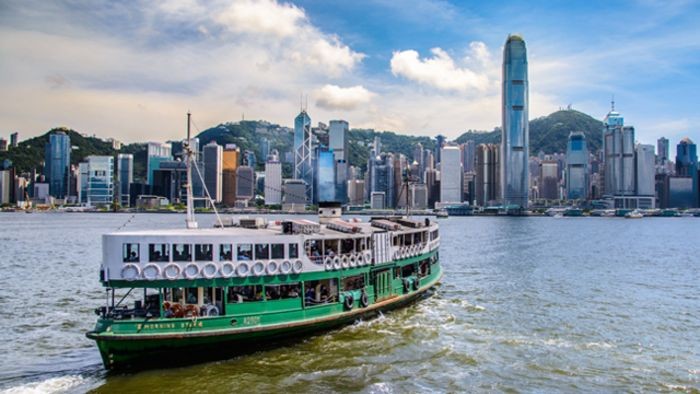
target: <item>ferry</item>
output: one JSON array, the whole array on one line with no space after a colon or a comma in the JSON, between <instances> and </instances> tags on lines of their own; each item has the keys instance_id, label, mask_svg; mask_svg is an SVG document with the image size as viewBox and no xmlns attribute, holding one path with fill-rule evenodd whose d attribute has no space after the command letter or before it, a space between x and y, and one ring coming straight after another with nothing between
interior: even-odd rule
<instances>
[{"instance_id":1,"label":"ferry","mask_svg":"<svg viewBox=\"0 0 700 394\"><path fill-rule=\"evenodd\" d=\"M95 327L85 335L96 342L105 368L111 370L161 366L218 359L294 339L301 336L350 324L408 304L429 294L443 275L439 260L440 235L437 223L428 219L416 220L409 217L374 217L367 221L341 218L340 205L320 204L318 222L304 219L267 220L263 218L244 218L226 223L219 218L214 228L200 228L194 218L191 190L188 186L186 227L182 229L142 231L120 231L103 235L100 281L105 290L105 305L95 309L98 317ZM192 185L189 168L187 185Z\"/></svg>"}]
</instances>

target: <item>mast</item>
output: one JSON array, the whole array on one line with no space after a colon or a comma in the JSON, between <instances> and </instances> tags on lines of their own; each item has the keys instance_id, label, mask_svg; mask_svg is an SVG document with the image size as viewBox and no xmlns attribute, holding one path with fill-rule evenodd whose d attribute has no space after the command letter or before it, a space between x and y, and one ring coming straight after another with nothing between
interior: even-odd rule
<instances>
[{"instance_id":1,"label":"mast","mask_svg":"<svg viewBox=\"0 0 700 394\"><path fill-rule=\"evenodd\" d=\"M186 183L186 196L187 201L186 214L186 225L187 229L196 229L198 226L194 214L193 194L192 187L192 180L191 165L193 154L190 144L191 142L191 133L190 129L191 121L191 114L188 110L187 117L187 139L183 145L186 163L186 174L187 178Z\"/></svg>"}]
</instances>

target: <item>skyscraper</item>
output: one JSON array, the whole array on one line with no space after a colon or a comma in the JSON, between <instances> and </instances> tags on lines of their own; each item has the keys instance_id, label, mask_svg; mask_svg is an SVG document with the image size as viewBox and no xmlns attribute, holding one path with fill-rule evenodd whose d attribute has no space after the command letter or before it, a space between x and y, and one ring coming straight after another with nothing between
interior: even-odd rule
<instances>
[{"instance_id":1,"label":"skyscraper","mask_svg":"<svg viewBox=\"0 0 700 394\"><path fill-rule=\"evenodd\" d=\"M462 153L462 163L464 172L473 172L474 170L476 149L476 144L474 140L470 140L465 143L461 145Z\"/></svg>"},{"instance_id":2,"label":"skyscraper","mask_svg":"<svg viewBox=\"0 0 700 394\"><path fill-rule=\"evenodd\" d=\"M394 190L394 163L394 156L389 153L381 153L373 162L371 179L372 183L371 188L371 193L383 193L384 199L384 207L389 208L394 208L396 204Z\"/></svg>"},{"instance_id":3,"label":"skyscraper","mask_svg":"<svg viewBox=\"0 0 700 394\"><path fill-rule=\"evenodd\" d=\"M236 171L236 201L246 201L250 200L254 197L255 193L255 173L253 168L249 166L239 166Z\"/></svg>"},{"instance_id":4,"label":"skyscraper","mask_svg":"<svg viewBox=\"0 0 700 394\"><path fill-rule=\"evenodd\" d=\"M212 141L203 147L204 175L203 173L204 183L211 199L216 203L222 202L223 186L223 150L221 146L216 143L216 141Z\"/></svg>"},{"instance_id":5,"label":"skyscraper","mask_svg":"<svg viewBox=\"0 0 700 394\"><path fill-rule=\"evenodd\" d=\"M331 151L319 150L318 154L316 174L318 201L321 202L329 202L336 201L336 196L335 192L336 188L335 172L334 153Z\"/></svg>"},{"instance_id":6,"label":"skyscraper","mask_svg":"<svg viewBox=\"0 0 700 394\"><path fill-rule=\"evenodd\" d=\"M692 194L693 204L690 206L698 206L699 185L698 184L698 165L697 146L688 137L684 137L677 145L676 162L676 176L689 177L692 179Z\"/></svg>"},{"instance_id":7,"label":"skyscraper","mask_svg":"<svg viewBox=\"0 0 700 394\"><path fill-rule=\"evenodd\" d=\"M587 199L589 187L589 177L588 160L589 156L587 146L585 134L582 132L572 132L569 136L567 147L566 160L566 187L567 199L571 200L582 199Z\"/></svg>"},{"instance_id":8,"label":"skyscraper","mask_svg":"<svg viewBox=\"0 0 700 394\"><path fill-rule=\"evenodd\" d=\"M70 150L71 152L70 138L65 132L61 131L49 135L49 142L45 148L45 163L44 174L49 185L49 192L52 197L64 199L69 195L68 190L70 171Z\"/></svg>"},{"instance_id":9,"label":"skyscraper","mask_svg":"<svg viewBox=\"0 0 700 394\"><path fill-rule=\"evenodd\" d=\"M329 149L334 153L335 167L335 180L336 178L335 195L336 200L344 204L347 200L348 159L349 161L348 139L347 135L349 128L348 122L343 120L331 120L329 127Z\"/></svg>"},{"instance_id":10,"label":"skyscraper","mask_svg":"<svg viewBox=\"0 0 700 394\"><path fill-rule=\"evenodd\" d=\"M664 166L667 162L670 155L670 148L669 141L666 137L662 137L657 140L657 165Z\"/></svg>"},{"instance_id":11,"label":"skyscraper","mask_svg":"<svg viewBox=\"0 0 700 394\"><path fill-rule=\"evenodd\" d=\"M634 195L634 128L629 126L624 126L624 119L619 113L615 111L613 106L611 110L606 116L604 120L603 134L604 166L604 176L605 180L604 189L604 194L610 196L629 196Z\"/></svg>"},{"instance_id":12,"label":"skyscraper","mask_svg":"<svg viewBox=\"0 0 700 394\"><path fill-rule=\"evenodd\" d=\"M500 149L498 145L488 144L479 144L476 149L476 164L475 168L476 176L475 184L476 204L479 206L484 206L491 205L499 197L500 178L499 173L500 169L499 160Z\"/></svg>"},{"instance_id":13,"label":"skyscraper","mask_svg":"<svg viewBox=\"0 0 700 394\"><path fill-rule=\"evenodd\" d=\"M113 156L96 156L92 155L85 158L85 162L79 164L80 172L80 187L78 188L80 195L80 202L90 206L105 206L109 205L113 202L114 192L113 184L114 160Z\"/></svg>"},{"instance_id":14,"label":"skyscraper","mask_svg":"<svg viewBox=\"0 0 700 394\"><path fill-rule=\"evenodd\" d=\"M635 151L635 161L636 191L636 195L639 196L655 197L655 161L654 146L652 145L637 144Z\"/></svg>"},{"instance_id":15,"label":"skyscraper","mask_svg":"<svg viewBox=\"0 0 700 394\"><path fill-rule=\"evenodd\" d=\"M154 171L158 170L161 162L172 160L172 147L170 143L149 142L147 150L147 183L153 186L153 175Z\"/></svg>"},{"instance_id":16,"label":"skyscraper","mask_svg":"<svg viewBox=\"0 0 700 394\"><path fill-rule=\"evenodd\" d=\"M234 144L227 144L223 150L222 169L222 201L225 206L234 206L236 199L236 171L239 165L239 161L240 149Z\"/></svg>"},{"instance_id":17,"label":"skyscraper","mask_svg":"<svg viewBox=\"0 0 700 394\"><path fill-rule=\"evenodd\" d=\"M19 141L19 137L18 132L13 132L15 133L10 134L10 147L15 148L18 146Z\"/></svg>"},{"instance_id":18,"label":"skyscraper","mask_svg":"<svg viewBox=\"0 0 700 394\"><path fill-rule=\"evenodd\" d=\"M268 157L265 166L265 180L264 197L266 205L274 205L282 203L282 166L280 161L278 152L274 149Z\"/></svg>"},{"instance_id":19,"label":"skyscraper","mask_svg":"<svg viewBox=\"0 0 700 394\"><path fill-rule=\"evenodd\" d=\"M440 149L440 155L441 159L440 168L441 179L440 188L440 203L458 203L462 201L463 194L462 190L463 172L461 161L461 152L459 147L447 145Z\"/></svg>"},{"instance_id":20,"label":"skyscraper","mask_svg":"<svg viewBox=\"0 0 700 394\"><path fill-rule=\"evenodd\" d=\"M119 154L117 158L117 176L118 188L117 190L119 202L122 207L130 207L130 186L133 181L133 154Z\"/></svg>"},{"instance_id":21,"label":"skyscraper","mask_svg":"<svg viewBox=\"0 0 700 394\"><path fill-rule=\"evenodd\" d=\"M314 178L312 160L312 143L311 120L306 111L303 109L295 119L294 123L295 127L294 136L294 177L305 181L307 189L307 201L312 201L314 194L313 185L314 187Z\"/></svg>"},{"instance_id":22,"label":"skyscraper","mask_svg":"<svg viewBox=\"0 0 700 394\"><path fill-rule=\"evenodd\" d=\"M528 207L529 189L529 182L528 159L529 155L528 94L528 67L525 42L520 35L509 35L504 48L503 63L501 151L500 160L500 184L502 204L508 208L524 209Z\"/></svg>"}]
</instances>

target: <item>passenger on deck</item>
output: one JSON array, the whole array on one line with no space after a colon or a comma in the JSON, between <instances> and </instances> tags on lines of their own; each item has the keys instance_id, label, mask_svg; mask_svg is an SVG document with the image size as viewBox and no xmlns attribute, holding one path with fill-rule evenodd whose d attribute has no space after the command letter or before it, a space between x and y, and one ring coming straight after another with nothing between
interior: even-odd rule
<instances>
[{"instance_id":1,"label":"passenger on deck","mask_svg":"<svg viewBox=\"0 0 700 394\"><path fill-rule=\"evenodd\" d=\"M329 294L327 289L325 285L321 285L320 291L321 301L324 302L328 302Z\"/></svg>"},{"instance_id":2,"label":"passenger on deck","mask_svg":"<svg viewBox=\"0 0 700 394\"><path fill-rule=\"evenodd\" d=\"M187 303L190 304L196 304L197 302L197 297L194 293L190 293L187 299Z\"/></svg>"},{"instance_id":3,"label":"passenger on deck","mask_svg":"<svg viewBox=\"0 0 700 394\"><path fill-rule=\"evenodd\" d=\"M316 297L315 290L312 288L314 287L309 287L306 292L305 297L305 302L307 303L311 303L311 304L315 303L315 299Z\"/></svg>"},{"instance_id":4,"label":"passenger on deck","mask_svg":"<svg viewBox=\"0 0 700 394\"><path fill-rule=\"evenodd\" d=\"M297 298L299 295L298 288L294 287L290 289L287 294L287 298Z\"/></svg>"}]
</instances>

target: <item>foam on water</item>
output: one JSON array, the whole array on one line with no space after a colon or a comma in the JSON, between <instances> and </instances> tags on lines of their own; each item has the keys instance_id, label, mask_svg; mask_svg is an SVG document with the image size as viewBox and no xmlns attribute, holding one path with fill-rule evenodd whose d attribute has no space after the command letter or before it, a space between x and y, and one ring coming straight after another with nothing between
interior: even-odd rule
<instances>
[{"instance_id":1,"label":"foam on water","mask_svg":"<svg viewBox=\"0 0 700 394\"><path fill-rule=\"evenodd\" d=\"M79 387L87 384L87 380L79 375L70 375L66 376L50 378L42 381L28 383L8 388L0 392L3 394L40 394L63 393L74 391Z\"/></svg>"}]
</instances>

